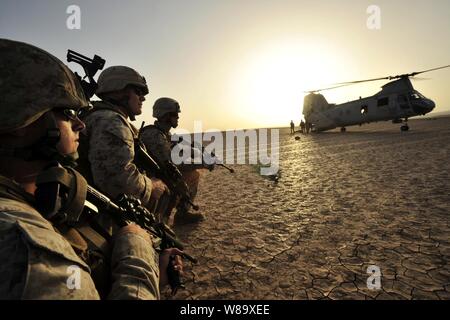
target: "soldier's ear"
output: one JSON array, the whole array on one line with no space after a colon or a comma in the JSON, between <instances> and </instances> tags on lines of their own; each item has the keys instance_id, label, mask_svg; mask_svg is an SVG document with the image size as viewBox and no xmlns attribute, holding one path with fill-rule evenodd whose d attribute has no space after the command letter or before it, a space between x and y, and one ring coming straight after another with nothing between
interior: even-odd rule
<instances>
[{"instance_id":1,"label":"soldier's ear","mask_svg":"<svg viewBox=\"0 0 450 320\"><path fill-rule=\"evenodd\" d=\"M167 113L160 119L164 122L170 122L171 120L171 114L169 113Z\"/></svg>"},{"instance_id":2,"label":"soldier's ear","mask_svg":"<svg viewBox=\"0 0 450 320\"><path fill-rule=\"evenodd\" d=\"M137 92L135 90L133 86L127 86L127 87L121 90L123 96L125 96L129 97ZM139 94L138 95L139 97Z\"/></svg>"}]
</instances>

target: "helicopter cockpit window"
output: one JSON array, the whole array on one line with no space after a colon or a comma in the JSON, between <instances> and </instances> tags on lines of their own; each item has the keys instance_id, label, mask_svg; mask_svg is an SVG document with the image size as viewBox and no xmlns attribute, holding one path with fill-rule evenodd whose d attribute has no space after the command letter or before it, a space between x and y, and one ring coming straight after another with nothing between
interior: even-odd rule
<instances>
[{"instance_id":1,"label":"helicopter cockpit window","mask_svg":"<svg viewBox=\"0 0 450 320\"><path fill-rule=\"evenodd\" d=\"M389 103L389 98L387 97L383 98L378 99L377 104L378 107L385 106L387 106Z\"/></svg>"},{"instance_id":2,"label":"helicopter cockpit window","mask_svg":"<svg viewBox=\"0 0 450 320\"><path fill-rule=\"evenodd\" d=\"M422 99L425 97L419 93L420 92L415 91L410 94L410 98L413 100Z\"/></svg>"}]
</instances>

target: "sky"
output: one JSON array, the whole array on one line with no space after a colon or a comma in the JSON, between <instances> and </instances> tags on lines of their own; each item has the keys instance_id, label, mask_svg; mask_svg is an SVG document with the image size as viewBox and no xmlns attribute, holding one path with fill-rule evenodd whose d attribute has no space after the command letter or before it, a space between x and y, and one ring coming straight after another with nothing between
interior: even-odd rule
<instances>
[{"instance_id":1,"label":"sky","mask_svg":"<svg viewBox=\"0 0 450 320\"><path fill-rule=\"evenodd\" d=\"M106 59L106 66L125 65L134 68L147 78L150 92L145 101L143 114L137 118L137 127L143 120L148 124L153 122L151 107L156 99L164 96L176 99L181 104L180 128L192 131L197 120L196 131L288 126L290 121L300 122L305 91L327 87L333 83L381 77L419 71L450 64L450 0L444 0L323 0L319 1L293 0L94 0L54 0L0 0L0 37L31 43L48 51L64 61L68 48L90 57L96 54ZM414 88L437 103L434 112L450 111L450 68L421 75L429 80L413 81ZM329 103L340 103L375 94L385 82L378 81L322 92ZM69 5L77 5L80 10L80 29L68 29L67 22L73 12L66 13ZM373 4L379 9L378 21L371 8ZM70 62L69 67L76 72L80 70L76 64Z\"/></svg>"}]
</instances>

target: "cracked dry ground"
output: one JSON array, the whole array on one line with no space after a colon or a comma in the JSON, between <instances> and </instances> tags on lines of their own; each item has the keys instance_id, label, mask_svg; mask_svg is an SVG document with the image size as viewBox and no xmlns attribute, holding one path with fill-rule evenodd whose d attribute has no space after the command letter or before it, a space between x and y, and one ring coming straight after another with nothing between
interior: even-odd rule
<instances>
[{"instance_id":1,"label":"cracked dry ground","mask_svg":"<svg viewBox=\"0 0 450 320\"><path fill-rule=\"evenodd\" d=\"M333 132L304 136L298 141L284 129L280 131L280 158L281 178L275 183L259 175L256 167L248 165L234 165L236 172L233 176L221 168L203 174L197 201L208 219L197 226L184 226L176 228L188 251L199 259L197 266L186 262L185 272L186 289L177 293L176 299L450 299L450 161L450 118L410 121L411 132L400 132L397 126L386 122L348 129L348 133ZM381 270L381 289L371 291L366 286L368 265L377 265ZM163 296L170 299L166 291Z\"/></svg>"}]
</instances>

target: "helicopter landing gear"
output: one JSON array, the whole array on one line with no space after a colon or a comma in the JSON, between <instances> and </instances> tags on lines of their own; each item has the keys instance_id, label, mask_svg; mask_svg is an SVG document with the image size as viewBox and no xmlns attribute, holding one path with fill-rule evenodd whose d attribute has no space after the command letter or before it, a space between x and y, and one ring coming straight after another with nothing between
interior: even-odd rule
<instances>
[{"instance_id":1,"label":"helicopter landing gear","mask_svg":"<svg viewBox=\"0 0 450 320\"><path fill-rule=\"evenodd\" d=\"M340 131L342 132L346 132L346 128L345 127L341 127Z\"/></svg>"},{"instance_id":2,"label":"helicopter landing gear","mask_svg":"<svg viewBox=\"0 0 450 320\"><path fill-rule=\"evenodd\" d=\"M405 118L404 122L405 124L400 127L400 129L403 133L403 131L408 131L409 129L408 122L408 118Z\"/></svg>"}]
</instances>

